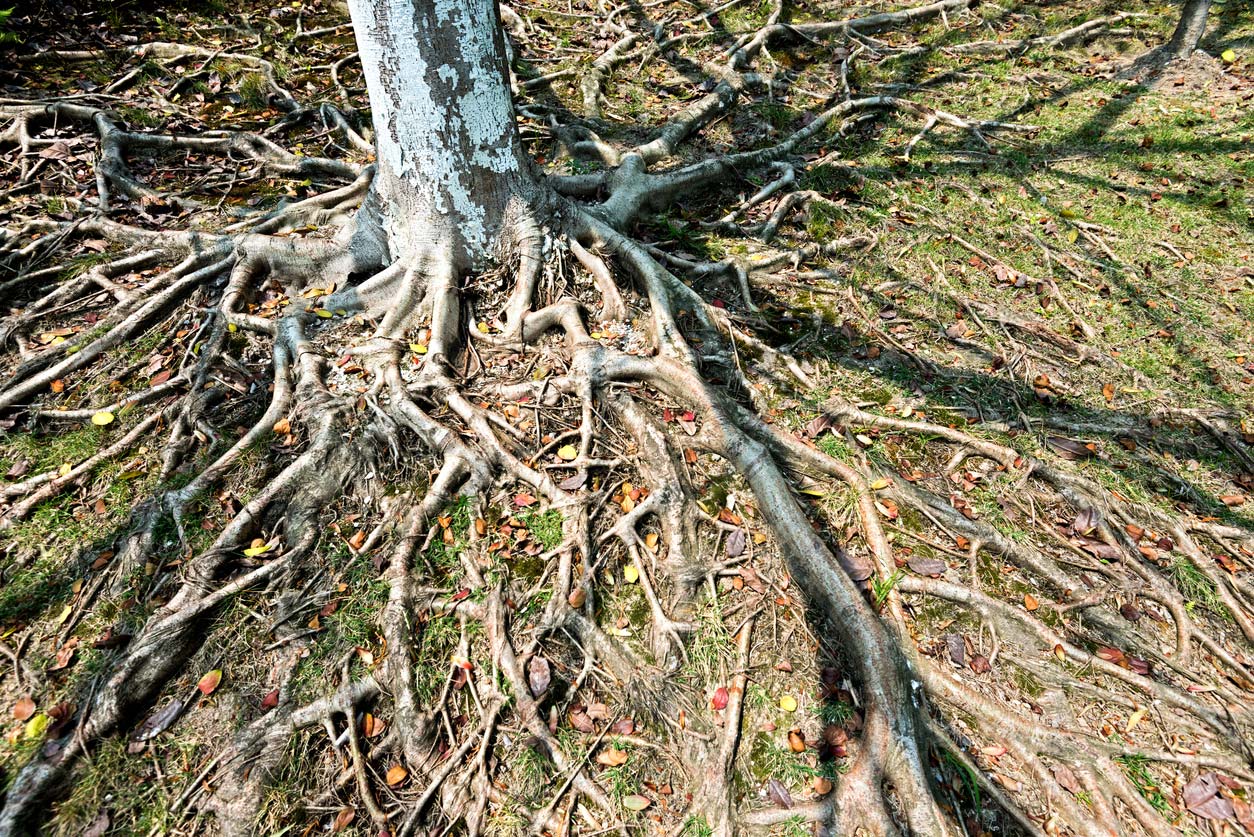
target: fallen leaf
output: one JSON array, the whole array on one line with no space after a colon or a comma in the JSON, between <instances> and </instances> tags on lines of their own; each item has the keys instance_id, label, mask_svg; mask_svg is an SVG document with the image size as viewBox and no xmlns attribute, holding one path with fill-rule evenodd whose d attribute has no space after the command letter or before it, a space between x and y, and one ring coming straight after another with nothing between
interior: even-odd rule
<instances>
[{"instance_id":1,"label":"fallen leaf","mask_svg":"<svg viewBox=\"0 0 1254 837\"><path fill-rule=\"evenodd\" d=\"M354 820L356 816L355 809L346 807L339 810L333 820L331 830L334 834L346 829Z\"/></svg>"},{"instance_id":2,"label":"fallen leaf","mask_svg":"<svg viewBox=\"0 0 1254 837\"><path fill-rule=\"evenodd\" d=\"M249 547L243 550L243 554L248 557L256 557L268 552L272 548L271 544L260 539L255 539Z\"/></svg>"},{"instance_id":3,"label":"fallen leaf","mask_svg":"<svg viewBox=\"0 0 1254 837\"><path fill-rule=\"evenodd\" d=\"M726 687L720 686L715 691L710 701L712 710L722 710L727 706L729 698L729 692Z\"/></svg>"},{"instance_id":4,"label":"fallen leaf","mask_svg":"<svg viewBox=\"0 0 1254 837\"><path fill-rule=\"evenodd\" d=\"M771 778L767 784L767 792L769 797L779 806L790 810L794 804L791 796L786 787L780 783L777 779Z\"/></svg>"},{"instance_id":5,"label":"fallen leaf","mask_svg":"<svg viewBox=\"0 0 1254 837\"><path fill-rule=\"evenodd\" d=\"M559 483L559 488L565 491L572 491L581 488L586 484L587 478L587 472L582 470Z\"/></svg>"},{"instance_id":6,"label":"fallen leaf","mask_svg":"<svg viewBox=\"0 0 1254 837\"><path fill-rule=\"evenodd\" d=\"M1091 443L1085 443L1057 436L1048 436L1046 440L1048 446L1066 460L1077 461L1090 458L1096 455L1096 447Z\"/></svg>"},{"instance_id":7,"label":"fallen leaf","mask_svg":"<svg viewBox=\"0 0 1254 837\"><path fill-rule=\"evenodd\" d=\"M538 698L548 690L551 680L551 666L545 658L537 654L531 658L528 667L528 675L529 687L533 696Z\"/></svg>"},{"instance_id":8,"label":"fallen leaf","mask_svg":"<svg viewBox=\"0 0 1254 837\"><path fill-rule=\"evenodd\" d=\"M941 560L915 555L908 560L907 564L912 571L920 575L927 576L938 576L943 575L948 566Z\"/></svg>"},{"instance_id":9,"label":"fallen leaf","mask_svg":"<svg viewBox=\"0 0 1254 837\"><path fill-rule=\"evenodd\" d=\"M183 702L179 698L174 698L159 710L145 720L136 733L133 740L137 742L143 742L152 739L167 729L178 719L184 708Z\"/></svg>"},{"instance_id":10,"label":"fallen leaf","mask_svg":"<svg viewBox=\"0 0 1254 837\"><path fill-rule=\"evenodd\" d=\"M726 553L729 558L735 558L743 554L746 546L746 534L743 529L737 528L731 532L728 536L725 547Z\"/></svg>"},{"instance_id":11,"label":"fallen leaf","mask_svg":"<svg viewBox=\"0 0 1254 837\"><path fill-rule=\"evenodd\" d=\"M516 506L521 507L531 506L537 502L534 496L525 493L521 493L514 496L514 502Z\"/></svg>"},{"instance_id":12,"label":"fallen leaf","mask_svg":"<svg viewBox=\"0 0 1254 837\"><path fill-rule=\"evenodd\" d=\"M285 435L291 432L291 426L290 421L287 417L283 417L274 423L272 427L273 432L278 435Z\"/></svg>"},{"instance_id":13,"label":"fallen leaf","mask_svg":"<svg viewBox=\"0 0 1254 837\"><path fill-rule=\"evenodd\" d=\"M34 713L36 708L36 704L30 696L24 696L16 702L12 711L13 717L19 721L27 721Z\"/></svg>"},{"instance_id":14,"label":"fallen leaf","mask_svg":"<svg viewBox=\"0 0 1254 837\"><path fill-rule=\"evenodd\" d=\"M783 711L791 713L796 711L798 707L797 699L790 695L786 695L780 698L779 706Z\"/></svg>"},{"instance_id":15,"label":"fallen leaf","mask_svg":"<svg viewBox=\"0 0 1254 837\"><path fill-rule=\"evenodd\" d=\"M633 565L626 565L623 572L625 581L630 584L635 584L639 579L639 570Z\"/></svg>"},{"instance_id":16,"label":"fallen leaf","mask_svg":"<svg viewBox=\"0 0 1254 837\"><path fill-rule=\"evenodd\" d=\"M214 692L218 687L221 681L223 674L222 669L214 669L205 674L197 683L198 690L204 695L208 695Z\"/></svg>"},{"instance_id":17,"label":"fallen leaf","mask_svg":"<svg viewBox=\"0 0 1254 837\"><path fill-rule=\"evenodd\" d=\"M387 723L369 713L364 715L362 728L364 733L368 738L374 738L379 736L386 729Z\"/></svg>"},{"instance_id":18,"label":"fallen leaf","mask_svg":"<svg viewBox=\"0 0 1254 837\"><path fill-rule=\"evenodd\" d=\"M1060 786L1074 795L1079 794L1082 790L1080 783L1072 770L1064 764L1059 763L1052 766L1052 774Z\"/></svg>"},{"instance_id":19,"label":"fallen leaf","mask_svg":"<svg viewBox=\"0 0 1254 837\"><path fill-rule=\"evenodd\" d=\"M40 738L51 723L51 716L41 713L30 717L23 728L23 735L27 740Z\"/></svg>"},{"instance_id":20,"label":"fallen leaf","mask_svg":"<svg viewBox=\"0 0 1254 837\"><path fill-rule=\"evenodd\" d=\"M597 755L596 759L599 764L610 767L617 767L627 762L628 758L628 754L624 751L612 747L602 751Z\"/></svg>"},{"instance_id":21,"label":"fallen leaf","mask_svg":"<svg viewBox=\"0 0 1254 837\"><path fill-rule=\"evenodd\" d=\"M1030 594L1024 594L1023 601L1025 609L1029 611L1034 611L1039 609L1040 605L1038 600Z\"/></svg>"},{"instance_id":22,"label":"fallen leaf","mask_svg":"<svg viewBox=\"0 0 1254 837\"><path fill-rule=\"evenodd\" d=\"M1231 802L1227 798L1219 796L1220 784L1215 773L1206 773L1198 776L1185 785L1182 792L1183 801L1190 811L1206 819L1223 820L1231 818L1235 812Z\"/></svg>"},{"instance_id":23,"label":"fallen leaf","mask_svg":"<svg viewBox=\"0 0 1254 837\"><path fill-rule=\"evenodd\" d=\"M625 809L636 812L642 811L650 806L653 802L648 798L638 794L633 794L623 798L622 804Z\"/></svg>"},{"instance_id":24,"label":"fallen leaf","mask_svg":"<svg viewBox=\"0 0 1254 837\"><path fill-rule=\"evenodd\" d=\"M564 445L557 450L557 454L559 458L565 461L572 461L576 459L578 455L578 449L572 445Z\"/></svg>"},{"instance_id":25,"label":"fallen leaf","mask_svg":"<svg viewBox=\"0 0 1254 837\"><path fill-rule=\"evenodd\" d=\"M957 634L947 634L944 638L949 658L952 662L961 667L965 665L965 655L966 649L965 642L962 636Z\"/></svg>"},{"instance_id":26,"label":"fallen leaf","mask_svg":"<svg viewBox=\"0 0 1254 837\"><path fill-rule=\"evenodd\" d=\"M105 426L113 422L115 417L113 413L108 411L98 411L91 418L92 424L99 426Z\"/></svg>"},{"instance_id":27,"label":"fallen leaf","mask_svg":"<svg viewBox=\"0 0 1254 837\"><path fill-rule=\"evenodd\" d=\"M803 733L798 729L790 730L787 737L791 751L795 753L803 753L806 749L806 743Z\"/></svg>"},{"instance_id":28,"label":"fallen leaf","mask_svg":"<svg viewBox=\"0 0 1254 837\"><path fill-rule=\"evenodd\" d=\"M403 765L396 764L388 769L385 776L385 780L388 785L394 787L404 782L408 775L407 769Z\"/></svg>"}]
</instances>

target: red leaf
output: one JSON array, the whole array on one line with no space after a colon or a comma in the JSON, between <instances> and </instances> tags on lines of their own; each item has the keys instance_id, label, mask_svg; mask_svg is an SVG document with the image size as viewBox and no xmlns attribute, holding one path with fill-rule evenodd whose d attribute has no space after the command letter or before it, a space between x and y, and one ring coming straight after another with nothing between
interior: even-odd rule
<instances>
[{"instance_id":1,"label":"red leaf","mask_svg":"<svg viewBox=\"0 0 1254 837\"><path fill-rule=\"evenodd\" d=\"M514 500L515 505L519 507L526 507L535 504L537 501L534 496L524 493L515 495Z\"/></svg>"},{"instance_id":2,"label":"red leaf","mask_svg":"<svg viewBox=\"0 0 1254 837\"><path fill-rule=\"evenodd\" d=\"M711 707L715 710L722 710L727 706L729 697L728 688L721 686L715 691L711 701Z\"/></svg>"}]
</instances>

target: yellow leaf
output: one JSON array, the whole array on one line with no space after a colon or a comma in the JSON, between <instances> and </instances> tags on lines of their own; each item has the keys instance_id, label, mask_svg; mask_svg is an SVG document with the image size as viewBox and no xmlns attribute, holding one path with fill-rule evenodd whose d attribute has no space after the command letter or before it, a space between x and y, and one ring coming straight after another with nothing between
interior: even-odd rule
<instances>
[{"instance_id":1,"label":"yellow leaf","mask_svg":"<svg viewBox=\"0 0 1254 837\"><path fill-rule=\"evenodd\" d=\"M234 333L238 331L238 327L236 323L232 322L227 324L227 328L228 332Z\"/></svg>"},{"instance_id":2,"label":"yellow leaf","mask_svg":"<svg viewBox=\"0 0 1254 837\"><path fill-rule=\"evenodd\" d=\"M51 723L51 719L49 715L41 713L30 718L26 723L24 729L24 734L27 739L32 739L40 737Z\"/></svg>"},{"instance_id":3,"label":"yellow leaf","mask_svg":"<svg viewBox=\"0 0 1254 837\"><path fill-rule=\"evenodd\" d=\"M644 542L645 547L652 553L656 553L660 536L655 532L650 532L645 535Z\"/></svg>"},{"instance_id":4,"label":"yellow leaf","mask_svg":"<svg viewBox=\"0 0 1254 837\"><path fill-rule=\"evenodd\" d=\"M244 550L244 555L248 557L256 557L269 551L273 546L269 543L264 543L264 542L259 545L254 545ZM257 544L255 540L253 544Z\"/></svg>"},{"instance_id":5,"label":"yellow leaf","mask_svg":"<svg viewBox=\"0 0 1254 837\"><path fill-rule=\"evenodd\" d=\"M633 565L627 565L624 569L624 578L627 583L634 584L639 580L639 570Z\"/></svg>"},{"instance_id":6,"label":"yellow leaf","mask_svg":"<svg viewBox=\"0 0 1254 837\"><path fill-rule=\"evenodd\" d=\"M315 315L321 318L331 318L333 315L331 311L324 309L320 308L314 310Z\"/></svg>"},{"instance_id":7,"label":"yellow leaf","mask_svg":"<svg viewBox=\"0 0 1254 837\"><path fill-rule=\"evenodd\" d=\"M786 712L795 712L798 706L797 701L792 695L786 695L780 698L779 705L782 710Z\"/></svg>"},{"instance_id":8,"label":"yellow leaf","mask_svg":"<svg viewBox=\"0 0 1254 837\"><path fill-rule=\"evenodd\" d=\"M578 455L578 451L576 447L572 445L565 445L558 449L557 454L560 459L567 461L572 461L576 459Z\"/></svg>"},{"instance_id":9,"label":"yellow leaf","mask_svg":"<svg viewBox=\"0 0 1254 837\"><path fill-rule=\"evenodd\" d=\"M91 417L91 421L94 425L101 426L105 426L113 422L115 417L113 413L108 411L101 411L96 413Z\"/></svg>"},{"instance_id":10,"label":"yellow leaf","mask_svg":"<svg viewBox=\"0 0 1254 837\"><path fill-rule=\"evenodd\" d=\"M1130 733L1137 724L1144 718L1148 711L1148 707L1139 707L1133 712L1128 721L1125 729L1125 733Z\"/></svg>"},{"instance_id":11,"label":"yellow leaf","mask_svg":"<svg viewBox=\"0 0 1254 837\"><path fill-rule=\"evenodd\" d=\"M881 490L891 486L891 481L886 478L880 478L870 484L870 488L873 490Z\"/></svg>"},{"instance_id":12,"label":"yellow leaf","mask_svg":"<svg viewBox=\"0 0 1254 837\"><path fill-rule=\"evenodd\" d=\"M1228 49L1221 53L1221 58L1224 63L1234 63L1237 59L1237 55L1235 51L1231 49Z\"/></svg>"},{"instance_id":13,"label":"yellow leaf","mask_svg":"<svg viewBox=\"0 0 1254 837\"><path fill-rule=\"evenodd\" d=\"M1075 243L1078 239L1079 235L1079 231L1075 228L1071 228L1067 234L1067 239L1069 243Z\"/></svg>"},{"instance_id":14,"label":"yellow leaf","mask_svg":"<svg viewBox=\"0 0 1254 837\"><path fill-rule=\"evenodd\" d=\"M67 476L72 470L72 464L67 462L62 464L58 470L58 475L62 477Z\"/></svg>"},{"instance_id":15,"label":"yellow leaf","mask_svg":"<svg viewBox=\"0 0 1254 837\"><path fill-rule=\"evenodd\" d=\"M482 333L487 334L489 330L489 328L487 324L483 322L479 322L477 325L477 329Z\"/></svg>"},{"instance_id":16,"label":"yellow leaf","mask_svg":"<svg viewBox=\"0 0 1254 837\"><path fill-rule=\"evenodd\" d=\"M415 343L410 343L409 347L412 352L419 355L424 355L428 352L428 348L426 345Z\"/></svg>"},{"instance_id":17,"label":"yellow leaf","mask_svg":"<svg viewBox=\"0 0 1254 837\"><path fill-rule=\"evenodd\" d=\"M67 605L64 608L54 621L54 625L59 626L65 623L65 621L69 618L73 611L71 606Z\"/></svg>"}]
</instances>

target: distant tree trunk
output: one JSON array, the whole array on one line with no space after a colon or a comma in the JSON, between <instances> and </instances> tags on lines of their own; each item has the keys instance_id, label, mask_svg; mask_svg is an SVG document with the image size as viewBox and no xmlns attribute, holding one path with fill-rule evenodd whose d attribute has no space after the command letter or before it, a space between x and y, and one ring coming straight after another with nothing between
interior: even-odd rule
<instances>
[{"instance_id":1,"label":"distant tree trunk","mask_svg":"<svg viewBox=\"0 0 1254 837\"><path fill-rule=\"evenodd\" d=\"M518 139L508 80L508 66L496 0L348 0L371 105L379 167L374 188L392 258L438 249L460 267L481 260L491 249L515 200L531 191L529 170Z\"/></svg>"},{"instance_id":2,"label":"distant tree trunk","mask_svg":"<svg viewBox=\"0 0 1254 837\"><path fill-rule=\"evenodd\" d=\"M1205 32L1211 0L1185 0L1180 19L1166 48L1169 58L1183 60L1191 56Z\"/></svg>"}]
</instances>

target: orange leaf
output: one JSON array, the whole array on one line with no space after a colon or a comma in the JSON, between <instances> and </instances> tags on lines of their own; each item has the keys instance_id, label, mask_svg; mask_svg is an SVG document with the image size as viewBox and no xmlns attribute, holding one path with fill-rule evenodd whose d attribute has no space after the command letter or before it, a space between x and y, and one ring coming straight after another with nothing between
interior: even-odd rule
<instances>
[{"instance_id":1,"label":"orange leaf","mask_svg":"<svg viewBox=\"0 0 1254 837\"><path fill-rule=\"evenodd\" d=\"M346 807L339 810L332 823L332 832L337 833L346 829L354 820L356 816L355 810L351 808Z\"/></svg>"},{"instance_id":2,"label":"orange leaf","mask_svg":"<svg viewBox=\"0 0 1254 837\"><path fill-rule=\"evenodd\" d=\"M218 687L221 681L223 674L222 669L214 669L204 675L197 684L198 689L203 695L208 695L214 692Z\"/></svg>"},{"instance_id":3,"label":"orange leaf","mask_svg":"<svg viewBox=\"0 0 1254 837\"><path fill-rule=\"evenodd\" d=\"M615 767L620 766L628 760L628 754L624 751L612 747L604 750L597 755L596 759L599 764L610 767Z\"/></svg>"},{"instance_id":4,"label":"orange leaf","mask_svg":"<svg viewBox=\"0 0 1254 837\"><path fill-rule=\"evenodd\" d=\"M1025 609L1029 611L1034 611L1038 609L1040 605L1038 600L1030 594L1025 594L1023 600Z\"/></svg>"},{"instance_id":5,"label":"orange leaf","mask_svg":"<svg viewBox=\"0 0 1254 837\"><path fill-rule=\"evenodd\" d=\"M385 779L387 784L394 787L404 782L408 775L406 768L398 764L389 768L386 774Z\"/></svg>"}]
</instances>

